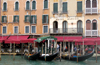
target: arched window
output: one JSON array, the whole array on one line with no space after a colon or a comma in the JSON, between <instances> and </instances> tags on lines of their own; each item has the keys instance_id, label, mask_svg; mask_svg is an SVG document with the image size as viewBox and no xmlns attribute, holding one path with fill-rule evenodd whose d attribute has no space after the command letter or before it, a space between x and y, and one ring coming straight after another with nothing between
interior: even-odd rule
<instances>
[{"instance_id":1,"label":"arched window","mask_svg":"<svg viewBox=\"0 0 100 65\"><path fill-rule=\"evenodd\" d=\"M7 11L7 3L5 1L3 4L3 11Z\"/></svg>"},{"instance_id":2,"label":"arched window","mask_svg":"<svg viewBox=\"0 0 100 65\"><path fill-rule=\"evenodd\" d=\"M15 11L20 9L18 9L19 7L19 2L16 2L15 5Z\"/></svg>"},{"instance_id":3,"label":"arched window","mask_svg":"<svg viewBox=\"0 0 100 65\"><path fill-rule=\"evenodd\" d=\"M94 20L92 22L92 30L97 30L97 22L98 21Z\"/></svg>"},{"instance_id":4,"label":"arched window","mask_svg":"<svg viewBox=\"0 0 100 65\"><path fill-rule=\"evenodd\" d=\"M53 23L53 31L54 33L58 33L58 23L59 22L55 21Z\"/></svg>"},{"instance_id":5,"label":"arched window","mask_svg":"<svg viewBox=\"0 0 100 65\"><path fill-rule=\"evenodd\" d=\"M64 21L63 24L63 32L67 32L67 21Z\"/></svg>"},{"instance_id":6,"label":"arched window","mask_svg":"<svg viewBox=\"0 0 100 65\"><path fill-rule=\"evenodd\" d=\"M36 8L36 1L32 1L32 9L35 10Z\"/></svg>"},{"instance_id":7,"label":"arched window","mask_svg":"<svg viewBox=\"0 0 100 65\"><path fill-rule=\"evenodd\" d=\"M26 10L29 10L30 8L30 2L28 0L26 3Z\"/></svg>"},{"instance_id":8,"label":"arched window","mask_svg":"<svg viewBox=\"0 0 100 65\"><path fill-rule=\"evenodd\" d=\"M92 21L88 20L86 22L86 30L91 30L91 22Z\"/></svg>"},{"instance_id":9,"label":"arched window","mask_svg":"<svg viewBox=\"0 0 100 65\"><path fill-rule=\"evenodd\" d=\"M91 1L90 0L86 0L86 8L91 8Z\"/></svg>"},{"instance_id":10,"label":"arched window","mask_svg":"<svg viewBox=\"0 0 100 65\"><path fill-rule=\"evenodd\" d=\"M82 25L82 21L80 19L77 23L77 32L79 33L83 32Z\"/></svg>"},{"instance_id":11,"label":"arched window","mask_svg":"<svg viewBox=\"0 0 100 65\"><path fill-rule=\"evenodd\" d=\"M97 7L97 0L92 0L92 7Z\"/></svg>"},{"instance_id":12,"label":"arched window","mask_svg":"<svg viewBox=\"0 0 100 65\"><path fill-rule=\"evenodd\" d=\"M47 9L48 7L48 0L44 0L44 9Z\"/></svg>"}]
</instances>

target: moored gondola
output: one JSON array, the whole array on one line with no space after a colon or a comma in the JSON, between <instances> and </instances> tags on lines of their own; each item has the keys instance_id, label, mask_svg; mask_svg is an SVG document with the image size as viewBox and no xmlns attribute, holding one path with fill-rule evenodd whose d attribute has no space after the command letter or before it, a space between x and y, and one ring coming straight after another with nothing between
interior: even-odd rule
<instances>
[{"instance_id":1,"label":"moored gondola","mask_svg":"<svg viewBox=\"0 0 100 65\"><path fill-rule=\"evenodd\" d=\"M40 57L37 59L45 61L51 61L56 57L57 57L58 53L59 52L53 54L51 55L47 55L47 53L45 57L45 55L38 56ZM46 57L46 60L45 59Z\"/></svg>"},{"instance_id":2,"label":"moored gondola","mask_svg":"<svg viewBox=\"0 0 100 65\"><path fill-rule=\"evenodd\" d=\"M38 59L39 55L40 57L40 52L33 54L29 54L29 55L25 53L24 55L24 59L25 58L29 60L34 60Z\"/></svg>"},{"instance_id":3,"label":"moored gondola","mask_svg":"<svg viewBox=\"0 0 100 65\"><path fill-rule=\"evenodd\" d=\"M77 61L77 57L78 59L78 61L83 61L93 56L94 52L94 49L92 52L82 56L77 56L79 57L75 56L71 56L69 60L69 56L62 56L62 58L66 60Z\"/></svg>"}]
</instances>

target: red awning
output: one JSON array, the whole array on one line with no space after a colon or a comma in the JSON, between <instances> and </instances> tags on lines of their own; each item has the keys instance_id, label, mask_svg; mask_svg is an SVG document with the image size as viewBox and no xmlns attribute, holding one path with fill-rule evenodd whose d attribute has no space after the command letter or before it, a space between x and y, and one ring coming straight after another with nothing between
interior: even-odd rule
<instances>
[{"instance_id":1,"label":"red awning","mask_svg":"<svg viewBox=\"0 0 100 65\"><path fill-rule=\"evenodd\" d=\"M34 38L29 38L31 39L27 39L21 40L21 43L34 43L34 40L37 40Z\"/></svg>"},{"instance_id":2,"label":"red awning","mask_svg":"<svg viewBox=\"0 0 100 65\"><path fill-rule=\"evenodd\" d=\"M0 43L1 43L9 37L7 36L0 36Z\"/></svg>"},{"instance_id":3,"label":"red awning","mask_svg":"<svg viewBox=\"0 0 100 65\"><path fill-rule=\"evenodd\" d=\"M71 42L75 42L75 40L81 40L82 38L82 36L56 36L55 39L56 37L58 41L66 41Z\"/></svg>"},{"instance_id":4,"label":"red awning","mask_svg":"<svg viewBox=\"0 0 100 65\"><path fill-rule=\"evenodd\" d=\"M11 36L6 40L5 41L6 45L7 43L11 43L20 44L20 40L24 40L28 38L30 36Z\"/></svg>"}]
</instances>

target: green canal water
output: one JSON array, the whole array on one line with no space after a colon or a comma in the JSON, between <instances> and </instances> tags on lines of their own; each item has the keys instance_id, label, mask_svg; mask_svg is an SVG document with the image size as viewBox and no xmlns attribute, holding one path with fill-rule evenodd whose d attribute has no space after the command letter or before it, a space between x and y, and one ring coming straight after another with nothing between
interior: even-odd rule
<instances>
[{"instance_id":1,"label":"green canal water","mask_svg":"<svg viewBox=\"0 0 100 65\"><path fill-rule=\"evenodd\" d=\"M29 60L31 61L25 59L20 56L15 56L15 61L13 61L13 56L5 55L1 56L1 58L0 65L100 65L100 58L98 58L98 60L97 64L95 59L97 58L93 58L87 59L88 60L81 62L77 62L79 63L71 61L63 60L60 62L60 60L55 60L57 61L54 60L50 62L41 61L39 60L33 61Z\"/></svg>"}]
</instances>

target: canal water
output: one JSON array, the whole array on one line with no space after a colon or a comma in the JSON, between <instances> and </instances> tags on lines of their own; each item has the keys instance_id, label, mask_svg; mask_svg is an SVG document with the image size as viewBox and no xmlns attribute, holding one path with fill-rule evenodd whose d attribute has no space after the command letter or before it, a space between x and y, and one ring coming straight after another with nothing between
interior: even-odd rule
<instances>
[{"instance_id":1,"label":"canal water","mask_svg":"<svg viewBox=\"0 0 100 65\"><path fill-rule=\"evenodd\" d=\"M21 57L23 56L15 56L15 61L13 61L13 56L7 55L2 55L1 58L0 65L100 65L100 58L98 58L98 60L97 64L95 59L97 58L90 58L85 61L79 62L77 64L76 60L75 62L73 61L63 60L62 59L60 63L60 60L54 60L50 62L45 61L47 62L38 60L34 61L31 61L30 59L30 61L23 58Z\"/></svg>"}]
</instances>

